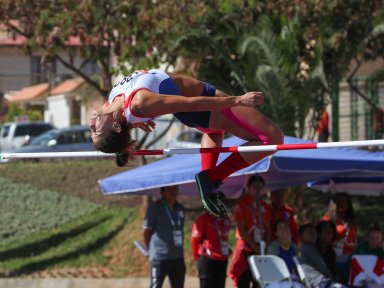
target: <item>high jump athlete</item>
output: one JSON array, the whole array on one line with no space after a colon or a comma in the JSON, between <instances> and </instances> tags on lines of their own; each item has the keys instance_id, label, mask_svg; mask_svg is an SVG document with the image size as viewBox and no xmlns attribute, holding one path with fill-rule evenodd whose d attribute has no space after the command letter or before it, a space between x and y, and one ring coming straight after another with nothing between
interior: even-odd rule
<instances>
[{"instance_id":1,"label":"high jump athlete","mask_svg":"<svg viewBox=\"0 0 384 288\"><path fill-rule=\"evenodd\" d=\"M116 83L110 93L107 103L97 111L93 111L91 117L89 125L92 133L92 139L97 149L103 152L116 154L116 162L118 166L123 166L133 159L135 142L131 137L130 131L136 127L150 133L155 127L154 119L165 114L172 114L184 124L204 132L200 147L205 148L221 147L225 131L247 141L244 145L256 145L279 144L283 143L283 134L277 126L256 108L263 103L264 97L263 92L249 92L239 96L230 96L209 84L184 75L168 73L157 69L146 71L140 70L133 73ZM248 153L235 152L231 154L221 163L216 166L219 153L201 153L202 171L195 176L203 206L212 214L217 217L226 216L228 212L224 195L217 193L217 188L226 177L274 153L270 151L266 152Z\"/></svg>"}]
</instances>

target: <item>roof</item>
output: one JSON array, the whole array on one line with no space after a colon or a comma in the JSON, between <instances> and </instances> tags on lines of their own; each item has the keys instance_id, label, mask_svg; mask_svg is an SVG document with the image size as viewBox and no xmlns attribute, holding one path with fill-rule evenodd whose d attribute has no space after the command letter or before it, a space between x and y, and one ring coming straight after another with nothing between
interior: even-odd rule
<instances>
[{"instance_id":1,"label":"roof","mask_svg":"<svg viewBox=\"0 0 384 288\"><path fill-rule=\"evenodd\" d=\"M86 81L82 78L73 78L75 79L70 79L66 80L53 89L51 90L50 95L54 95L68 93L75 91L81 87L85 82Z\"/></svg>"},{"instance_id":2,"label":"roof","mask_svg":"<svg viewBox=\"0 0 384 288\"><path fill-rule=\"evenodd\" d=\"M47 93L49 88L49 84L47 83L41 83L43 84L39 84L23 88L19 91L14 94L8 101L12 103L13 102L19 102L23 101L36 100L42 98Z\"/></svg>"},{"instance_id":3,"label":"roof","mask_svg":"<svg viewBox=\"0 0 384 288\"><path fill-rule=\"evenodd\" d=\"M16 35L14 38L10 37L0 37L0 46L19 46L24 45L27 43L28 39L25 37L21 35ZM79 37L71 36L64 42L65 46L69 46L74 47L82 46L81 42Z\"/></svg>"},{"instance_id":4,"label":"roof","mask_svg":"<svg viewBox=\"0 0 384 288\"><path fill-rule=\"evenodd\" d=\"M7 27L5 23L1 22L0 23L0 46L21 46L26 44L28 40L26 37L16 32L9 32ZM69 36L64 42L65 47L66 46L73 47L79 47L86 44L81 39L79 36ZM14 26L20 29L21 29L20 25L18 20L11 20L10 23Z\"/></svg>"},{"instance_id":5,"label":"roof","mask_svg":"<svg viewBox=\"0 0 384 288\"><path fill-rule=\"evenodd\" d=\"M15 32L8 32L7 28L5 24L0 22L0 46L21 46L26 44L28 40L27 37ZM79 36L70 36L65 40L64 45L67 46L77 47L83 45ZM11 21L12 24L17 27L20 28L18 21Z\"/></svg>"}]
</instances>

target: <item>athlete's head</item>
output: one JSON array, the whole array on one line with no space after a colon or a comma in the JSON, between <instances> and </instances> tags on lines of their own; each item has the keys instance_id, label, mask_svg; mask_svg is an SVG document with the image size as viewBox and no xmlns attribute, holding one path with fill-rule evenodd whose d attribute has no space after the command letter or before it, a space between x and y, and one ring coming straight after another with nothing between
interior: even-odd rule
<instances>
[{"instance_id":1,"label":"athlete's head","mask_svg":"<svg viewBox=\"0 0 384 288\"><path fill-rule=\"evenodd\" d=\"M116 153L116 164L120 167L125 166L128 162L128 161L133 159L133 154L135 142L131 137L130 129L132 129L131 125L127 124L121 113L115 111L104 113L101 111L93 111L93 112L90 118L89 128L90 126L92 140L97 150L107 153Z\"/></svg>"}]
</instances>

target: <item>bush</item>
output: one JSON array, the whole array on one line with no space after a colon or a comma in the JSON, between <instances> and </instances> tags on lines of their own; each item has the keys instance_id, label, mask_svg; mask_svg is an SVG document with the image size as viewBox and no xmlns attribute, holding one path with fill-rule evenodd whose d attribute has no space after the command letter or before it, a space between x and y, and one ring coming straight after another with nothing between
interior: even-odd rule
<instances>
[{"instance_id":1,"label":"bush","mask_svg":"<svg viewBox=\"0 0 384 288\"><path fill-rule=\"evenodd\" d=\"M14 104L10 104L8 110L7 117L7 121L12 122L10 121L15 121L16 117L19 116L24 115L22 116L27 116L30 121L39 121L43 120L43 116L41 112L39 111L29 110L21 108Z\"/></svg>"}]
</instances>

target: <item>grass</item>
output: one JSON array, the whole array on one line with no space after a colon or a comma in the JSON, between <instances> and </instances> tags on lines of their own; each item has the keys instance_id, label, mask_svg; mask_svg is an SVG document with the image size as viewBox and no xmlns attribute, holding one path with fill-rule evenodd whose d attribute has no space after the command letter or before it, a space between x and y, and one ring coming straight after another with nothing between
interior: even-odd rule
<instances>
[{"instance_id":1,"label":"grass","mask_svg":"<svg viewBox=\"0 0 384 288\"><path fill-rule=\"evenodd\" d=\"M0 271L2 275L23 275L45 270L72 268L79 270L88 267L103 267L111 272L108 277L149 276L149 261L135 247L133 243L136 239L142 242L142 227L144 215L141 196L103 196L99 191L97 180L126 170L115 167L114 161L110 159L92 160L53 161L37 163L31 162L14 162L0 165L0 198L4 203L0 210L6 220L3 227L15 227L9 231L20 231L23 223L40 215L43 220L49 220L63 201L63 212L76 205L65 205L66 200L71 201L75 199L83 204L77 207L74 212L66 212L69 217L82 210L87 205L95 205L94 209L65 221L24 236L20 235L0 246ZM317 221L326 210L330 195L302 189L293 189L288 195L289 205L295 208L300 224L309 221ZM380 204L384 198L359 197L355 199L360 238L370 224L375 221L382 222L384 212ZM191 253L190 240L193 221L201 210L197 209L201 204L198 199L180 197L180 201L187 207L186 214L184 252L188 275L197 275L196 264ZM25 210L22 205L42 205L52 197L57 200L50 202L51 209L39 209ZM19 211L7 204L4 197L15 197ZM234 228L230 235L230 245L233 250L235 246ZM9 225L18 213L22 218L16 224ZM13 185L12 192L5 196L3 189ZM21 196L27 190L31 192L28 197ZM43 191L45 196L37 196ZM1 183L9 183L3 187Z\"/></svg>"},{"instance_id":2,"label":"grass","mask_svg":"<svg viewBox=\"0 0 384 288\"><path fill-rule=\"evenodd\" d=\"M111 241L125 226L132 213L129 209L112 209L100 208L93 212L59 228L32 234L28 238L16 241L10 244L0 246L0 268L3 276L15 276L33 273L40 270L64 267L76 267L98 265L108 266L108 257L103 254L104 249L106 249Z\"/></svg>"},{"instance_id":3,"label":"grass","mask_svg":"<svg viewBox=\"0 0 384 288\"><path fill-rule=\"evenodd\" d=\"M121 168L117 167L112 159L85 159L81 160L63 160L40 162L25 162L17 161L8 163L4 165L0 165L0 176L21 184L28 184L40 189L46 189L64 194L70 196L74 196L88 201L94 203L110 207L131 207L141 203L140 197L129 197L122 195L117 195L105 196L101 194L98 184L98 180L127 170L133 167Z\"/></svg>"},{"instance_id":4,"label":"grass","mask_svg":"<svg viewBox=\"0 0 384 288\"><path fill-rule=\"evenodd\" d=\"M42 190L26 184L21 184L15 183L0 176L0 231L0 244L20 238L25 237L34 232L57 227L70 221L75 219L80 216L87 214L97 209L98 205L83 200L47 190Z\"/></svg>"}]
</instances>

